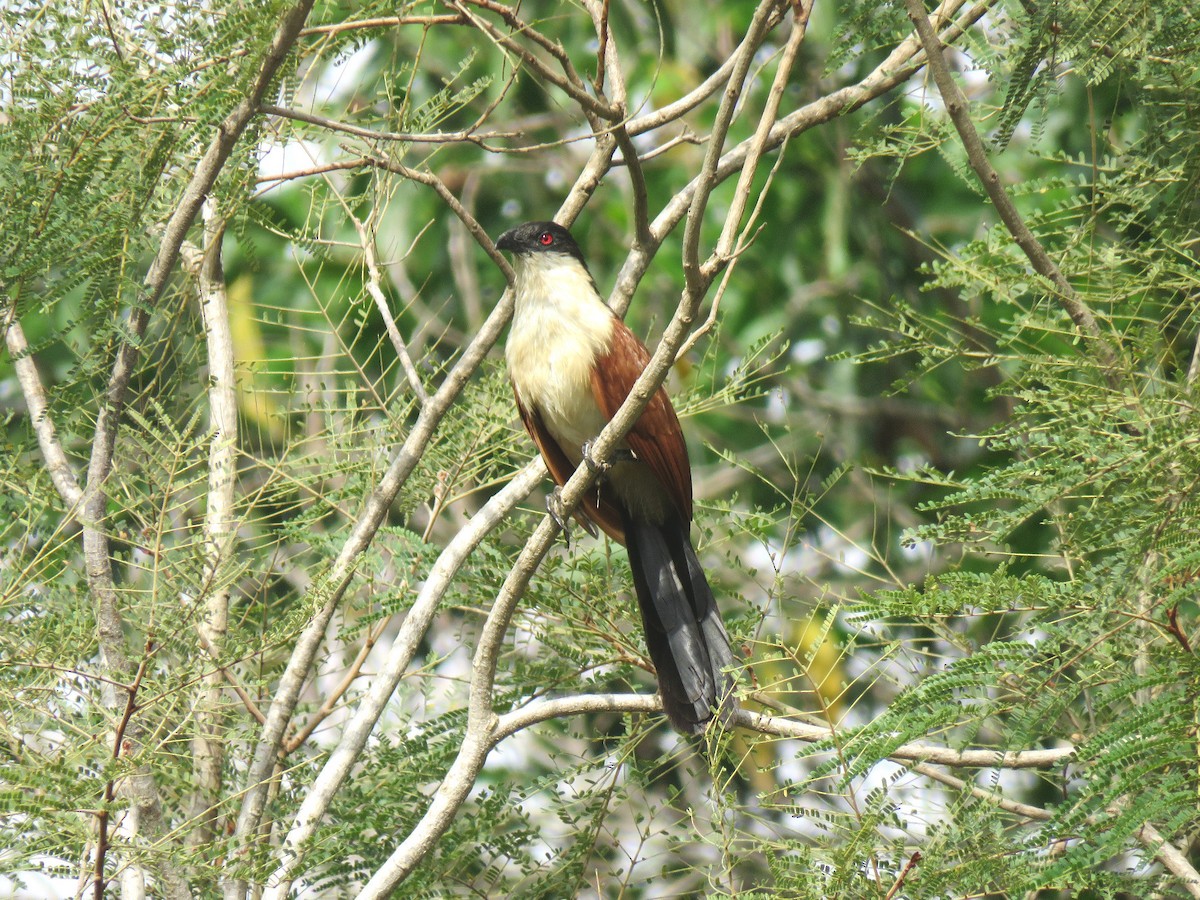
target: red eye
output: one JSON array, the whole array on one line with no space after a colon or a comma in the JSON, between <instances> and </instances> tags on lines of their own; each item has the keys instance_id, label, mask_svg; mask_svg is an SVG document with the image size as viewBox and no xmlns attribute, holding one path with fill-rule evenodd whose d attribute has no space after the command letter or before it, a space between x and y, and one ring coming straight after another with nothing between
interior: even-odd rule
<instances>
[{"instance_id":1,"label":"red eye","mask_svg":"<svg viewBox=\"0 0 1200 900\"><path fill-rule=\"evenodd\" d=\"M554 241L553 235L549 232L542 232L537 240L544 246L550 246Z\"/></svg>"}]
</instances>

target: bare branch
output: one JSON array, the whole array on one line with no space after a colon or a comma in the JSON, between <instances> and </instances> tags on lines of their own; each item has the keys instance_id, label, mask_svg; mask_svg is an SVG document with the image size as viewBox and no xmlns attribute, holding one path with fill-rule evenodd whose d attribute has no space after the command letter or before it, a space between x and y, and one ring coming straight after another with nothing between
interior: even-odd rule
<instances>
[{"instance_id":1,"label":"bare branch","mask_svg":"<svg viewBox=\"0 0 1200 900\"><path fill-rule=\"evenodd\" d=\"M765 148L769 151L779 146L787 139L853 110L897 87L920 68L916 58L920 51L920 41L914 36L903 42L861 81L827 95L781 118L771 129ZM614 310L623 311L662 242L687 214L698 184L698 177L674 195L651 224L652 244L629 254L616 279L609 301ZM723 180L741 169L753 139L748 139L732 149L722 157L716 171L716 180ZM943 40L953 40L988 10L995 0L982 0L947 27L942 34ZM938 14L944 17L952 15L965 4L965 0L944 0ZM629 124L631 133L639 133L639 119Z\"/></svg>"},{"instance_id":2,"label":"bare branch","mask_svg":"<svg viewBox=\"0 0 1200 900\"><path fill-rule=\"evenodd\" d=\"M706 154L699 173L692 183L693 189L683 237L683 267L687 292L693 296L698 296L708 289L699 262L699 238L705 210L712 191L719 182L717 171L726 138L743 91L743 85L752 65L758 48L778 19L781 11L780 0L761 0L747 30L747 39L739 49L738 58L723 95L706 148ZM764 142L758 141L759 153L763 152Z\"/></svg>"},{"instance_id":3,"label":"bare branch","mask_svg":"<svg viewBox=\"0 0 1200 900\"><path fill-rule=\"evenodd\" d=\"M594 712L659 713L663 709L656 695L632 694L582 694L534 701L500 717L494 733L496 742L521 730L549 719ZM1073 758L1076 749L1070 746L1046 750L1013 751L959 750L922 743L901 744L886 757L898 761L962 768L989 768L1006 769L1051 768L1065 764ZM810 724L779 716L771 716L739 708L732 716L736 726L761 734L800 740L807 743L820 743L829 741L833 732L830 726Z\"/></svg>"},{"instance_id":4,"label":"bare branch","mask_svg":"<svg viewBox=\"0 0 1200 900\"><path fill-rule=\"evenodd\" d=\"M700 84L682 97L666 105L631 120L627 124L627 129L631 136L636 136L656 129L666 124L682 120L685 115L698 107L727 83L740 57L743 48L752 37L748 32L733 53L729 54L719 67Z\"/></svg>"},{"instance_id":5,"label":"bare branch","mask_svg":"<svg viewBox=\"0 0 1200 900\"><path fill-rule=\"evenodd\" d=\"M1167 839L1150 823L1144 823L1137 833L1137 838L1148 850L1152 852L1162 865L1178 878L1191 897L1200 899L1200 874L1185 855Z\"/></svg>"},{"instance_id":6,"label":"bare branch","mask_svg":"<svg viewBox=\"0 0 1200 900\"><path fill-rule=\"evenodd\" d=\"M450 143L472 143L489 152L496 153L504 152L503 148L488 145L485 141L494 139L520 137L522 132L490 132L478 134L469 129L453 132L416 133L402 132L383 132L352 125L309 113L268 104L261 106L262 113L280 118L294 120L321 127L328 130L352 135L374 141L441 144Z\"/></svg>"},{"instance_id":7,"label":"bare branch","mask_svg":"<svg viewBox=\"0 0 1200 900\"><path fill-rule=\"evenodd\" d=\"M444 25L463 25L468 24L464 16L457 14L440 14L442 15L377 17L369 19L343 22L305 28L300 31L299 36L304 37L319 35L331 36L348 31L379 28L400 27L410 25L419 25L425 27Z\"/></svg>"},{"instance_id":8,"label":"bare branch","mask_svg":"<svg viewBox=\"0 0 1200 900\"><path fill-rule=\"evenodd\" d=\"M514 31L530 38L556 57L566 74L559 74L534 53L497 27L466 8L460 0L448 0L448 5L456 9L499 46L516 54L542 79L556 86L565 93L588 115L611 121L620 118L620 111L590 94L562 48L519 19L510 8L487 0L472 0L472 5L497 13Z\"/></svg>"},{"instance_id":9,"label":"bare branch","mask_svg":"<svg viewBox=\"0 0 1200 900\"><path fill-rule=\"evenodd\" d=\"M282 182L318 175L323 175L336 171L361 168L366 164L362 158L356 156L355 158L311 166L304 169L269 175L261 175L256 178L256 184L267 184L273 187ZM269 187L257 193L256 198L271 188Z\"/></svg>"},{"instance_id":10,"label":"bare branch","mask_svg":"<svg viewBox=\"0 0 1200 900\"><path fill-rule=\"evenodd\" d=\"M198 638L201 649L214 661L215 668L228 683L237 695L249 714L261 725L265 724L266 718L257 704L237 678L227 667L220 664L217 660L214 651L202 634L198 634Z\"/></svg>"},{"instance_id":11,"label":"bare branch","mask_svg":"<svg viewBox=\"0 0 1200 900\"><path fill-rule=\"evenodd\" d=\"M942 771L934 766L923 763L917 763L911 766L912 770L924 776L957 790L966 792L999 808L1026 818L1043 821L1051 818L1051 814L1046 810L1006 798L998 792L987 790L975 784Z\"/></svg>"},{"instance_id":12,"label":"bare branch","mask_svg":"<svg viewBox=\"0 0 1200 900\"><path fill-rule=\"evenodd\" d=\"M105 891L104 871L109 840L109 806L113 804L117 796L116 781L110 778L106 783L104 793L105 807L97 812L98 837L94 868L93 888L95 900L103 900ZM137 696L151 656L151 648L148 644L132 682L124 688L126 696L121 717L115 729L111 754L114 760L121 758L126 748L125 736L137 707ZM141 889L138 893L144 895L144 880L139 873L133 873L136 880L133 888L137 891L137 883L141 882ZM126 896L131 892L123 891Z\"/></svg>"},{"instance_id":13,"label":"bare branch","mask_svg":"<svg viewBox=\"0 0 1200 900\"><path fill-rule=\"evenodd\" d=\"M425 636L441 601L462 566L485 536L498 526L545 476L546 470L540 458L528 464L461 529L442 552L428 574L393 643L386 661L372 678L370 686L359 702L339 741L309 790L278 853L279 864L269 880L264 900L280 900L288 896L292 877L303 857L303 846L311 837L333 798L359 759L369 737Z\"/></svg>"},{"instance_id":14,"label":"bare branch","mask_svg":"<svg viewBox=\"0 0 1200 900\"><path fill-rule=\"evenodd\" d=\"M215 661L220 657L228 628L230 590L221 577L222 566L229 561L236 533L234 506L238 443L238 416L233 342L222 259L223 222L211 198L204 203L205 242L202 252L190 253L184 248L184 258L198 280L200 305L208 358L208 388L210 440L208 484L204 528L204 616L197 626L201 642ZM196 706L196 732L192 742L196 785L189 818L198 825L187 837L191 846L203 846L213 839L216 829L216 814L222 782L223 750L223 726L220 710L224 678L219 670L204 675L204 688Z\"/></svg>"},{"instance_id":15,"label":"bare branch","mask_svg":"<svg viewBox=\"0 0 1200 900\"><path fill-rule=\"evenodd\" d=\"M396 174L413 181L432 187L442 200L446 203L504 273L510 284L513 277L511 267L500 253L495 248L489 236L443 181L430 171L413 169L389 158L377 154L364 157L365 164Z\"/></svg>"},{"instance_id":16,"label":"bare branch","mask_svg":"<svg viewBox=\"0 0 1200 900\"><path fill-rule=\"evenodd\" d=\"M74 469L63 451L49 408L44 386L20 324L15 315L15 307L11 304L5 312L5 338L34 432L49 473L59 495L68 507L75 508L81 502L83 494Z\"/></svg>"},{"instance_id":17,"label":"bare branch","mask_svg":"<svg viewBox=\"0 0 1200 900\"><path fill-rule=\"evenodd\" d=\"M369 629L354 658L335 687L325 696L319 708L309 719L284 745L283 753L293 753L305 743L322 723L332 716L356 679L362 674L362 668L381 635L390 623L391 616L384 616Z\"/></svg>"},{"instance_id":18,"label":"bare branch","mask_svg":"<svg viewBox=\"0 0 1200 900\"><path fill-rule=\"evenodd\" d=\"M365 287L374 301L413 394L423 404L428 402L429 396L410 355L405 341L391 313L386 296L382 288L383 276L379 266L374 241L374 229L368 230L367 226L352 213L343 202L344 208L358 234L368 274Z\"/></svg>"},{"instance_id":19,"label":"bare branch","mask_svg":"<svg viewBox=\"0 0 1200 900\"><path fill-rule=\"evenodd\" d=\"M739 231L759 162L766 150L771 130L776 121L781 101L805 35L812 8L811 0L807 7L797 0L793 13L792 29L783 51L757 127L746 154L746 160L741 170L732 201L712 258L703 268L703 276L709 280L724 267L734 252L735 237Z\"/></svg>"},{"instance_id":20,"label":"bare branch","mask_svg":"<svg viewBox=\"0 0 1200 900\"><path fill-rule=\"evenodd\" d=\"M635 246L642 246L650 241L647 185L639 156L626 127L627 111L627 90L615 40L609 24L609 0L585 0L585 4L591 17L599 39L598 59L601 65L596 77L595 90L600 94L606 72L611 85L612 105L620 111L619 120L612 130L628 169L633 190Z\"/></svg>"}]
</instances>

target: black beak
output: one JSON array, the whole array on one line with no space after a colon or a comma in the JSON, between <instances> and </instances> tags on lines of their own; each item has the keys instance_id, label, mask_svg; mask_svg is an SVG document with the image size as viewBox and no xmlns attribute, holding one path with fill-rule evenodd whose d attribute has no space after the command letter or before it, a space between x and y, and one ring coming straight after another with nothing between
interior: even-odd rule
<instances>
[{"instance_id":1,"label":"black beak","mask_svg":"<svg viewBox=\"0 0 1200 900\"><path fill-rule=\"evenodd\" d=\"M496 249L503 251L516 252L518 248L515 238L516 227L503 233L498 239L496 243Z\"/></svg>"}]
</instances>

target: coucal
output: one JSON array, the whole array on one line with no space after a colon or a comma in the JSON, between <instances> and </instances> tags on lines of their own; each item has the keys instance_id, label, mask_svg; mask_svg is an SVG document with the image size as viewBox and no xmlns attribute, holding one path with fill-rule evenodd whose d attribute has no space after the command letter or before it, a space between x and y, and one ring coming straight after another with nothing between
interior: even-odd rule
<instances>
[{"instance_id":1,"label":"coucal","mask_svg":"<svg viewBox=\"0 0 1200 900\"><path fill-rule=\"evenodd\" d=\"M734 707L730 669L735 661L721 616L690 539L693 498L689 458L678 419L663 389L659 388L582 504L582 514L627 548L649 652L656 669L664 711L681 733L701 733L716 711L726 716ZM507 366L521 417L558 486L565 484L583 458L587 447L619 408L651 357L643 344L601 299L578 245L566 229L554 222L529 222L505 232L497 242L498 249L511 252L515 263L515 310L506 350Z\"/></svg>"}]
</instances>

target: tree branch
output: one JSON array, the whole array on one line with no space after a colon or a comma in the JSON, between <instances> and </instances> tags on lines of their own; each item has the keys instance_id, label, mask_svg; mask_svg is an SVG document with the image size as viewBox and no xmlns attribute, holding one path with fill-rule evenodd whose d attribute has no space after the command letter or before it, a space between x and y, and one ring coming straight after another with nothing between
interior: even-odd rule
<instances>
[{"instance_id":1,"label":"tree branch","mask_svg":"<svg viewBox=\"0 0 1200 900\"><path fill-rule=\"evenodd\" d=\"M435 14L423 16L394 16L342 22L305 28L300 31L300 38L317 35L330 36L349 31L366 29L399 27L409 25L420 25L427 28L442 25L468 25L466 18L459 14Z\"/></svg>"},{"instance_id":2,"label":"tree branch","mask_svg":"<svg viewBox=\"0 0 1200 900\"><path fill-rule=\"evenodd\" d=\"M1150 823L1144 823L1137 833L1137 838L1147 850L1151 851L1162 865L1178 878L1189 895L1194 898L1200 898L1200 874L1185 855L1167 839Z\"/></svg>"},{"instance_id":3,"label":"tree branch","mask_svg":"<svg viewBox=\"0 0 1200 900\"><path fill-rule=\"evenodd\" d=\"M786 140L825 122L856 109L900 85L921 67L915 60L921 49L918 39L914 35L897 46L889 56L861 81L827 95L788 114L773 125L763 149L772 151ZM620 313L625 309L662 242L688 213L699 182L697 177L671 198L651 224L652 243L629 254L615 281L608 303ZM722 157L716 171L715 184L741 170L753 141L751 137L733 148ZM944 30L943 39L954 40L989 9L994 0L982 0ZM944 0L937 14L946 17L952 15L965 4L965 0ZM635 119L628 125L632 134L642 133L642 119Z\"/></svg>"},{"instance_id":4,"label":"tree branch","mask_svg":"<svg viewBox=\"0 0 1200 900\"><path fill-rule=\"evenodd\" d=\"M746 160L742 167L730 207L714 252L712 262L704 267L703 274L708 281L734 257L735 238L739 231L759 162L765 152L772 127L775 123L784 92L804 38L812 8L812 1L806 8L801 0L797 0L793 9L792 28L782 54L757 127L746 153Z\"/></svg>"},{"instance_id":5,"label":"tree branch","mask_svg":"<svg viewBox=\"0 0 1200 900\"><path fill-rule=\"evenodd\" d=\"M238 441L238 417L233 343L222 257L223 222L211 197L204 205L205 240L202 252L184 252L184 260L197 279L208 361L208 388L210 436L208 486L204 527L204 553L203 576L204 618L196 625L203 648L218 662L228 628L230 592L220 573L233 551L236 527L234 510ZM223 730L221 703L224 678L219 668L203 677L204 686L197 704L196 733L192 741L196 788L192 798L189 818L197 824L188 837L189 846L202 846L210 843L216 832L216 812L222 784Z\"/></svg>"},{"instance_id":6,"label":"tree branch","mask_svg":"<svg viewBox=\"0 0 1200 900\"><path fill-rule=\"evenodd\" d=\"M26 404L28 415L53 484L65 504L72 509L79 505L83 495L74 470L62 448L49 408L44 386L20 324L15 315L15 304L10 304L5 314L5 339Z\"/></svg>"},{"instance_id":7,"label":"tree branch","mask_svg":"<svg viewBox=\"0 0 1200 900\"><path fill-rule=\"evenodd\" d=\"M441 144L450 143L472 143L489 152L502 153L503 149L488 145L485 141L493 139L519 137L521 132L490 132L477 135L472 129L450 132L416 133L404 132L383 132L352 125L309 113L268 104L264 104L260 109L263 114L306 123L333 131L352 135L374 141Z\"/></svg>"},{"instance_id":8,"label":"tree branch","mask_svg":"<svg viewBox=\"0 0 1200 900\"><path fill-rule=\"evenodd\" d=\"M557 87L570 97L586 115L610 121L619 118L619 111L592 95L574 70L569 58L560 46L549 40L518 17L509 7L486 0L468 0L472 5L498 14L515 32L529 37L553 55L564 69L565 75L559 74L532 51L522 45L490 22L471 11L459 0L447 0L449 6L457 10L499 46L515 53L543 80Z\"/></svg>"},{"instance_id":9,"label":"tree branch","mask_svg":"<svg viewBox=\"0 0 1200 900\"><path fill-rule=\"evenodd\" d=\"M699 243L704 214L711 192L718 183L717 170L728 132L743 91L744 83L760 46L781 13L781 0L763 0L756 9L747 31L747 39L739 49L739 55L727 84L707 143L706 152L700 172L693 181L694 188L684 227L683 244L683 269L688 293L696 297L705 292L711 279L704 278L699 259ZM760 154L766 146L761 140L756 145Z\"/></svg>"},{"instance_id":10,"label":"tree branch","mask_svg":"<svg viewBox=\"0 0 1200 900\"><path fill-rule=\"evenodd\" d=\"M461 568L481 541L510 515L512 511L546 475L546 469L539 458L526 465L503 489L491 498L451 540L430 570L392 645L387 659L371 680L370 687L360 699L338 742L305 797L277 854L278 864L270 878L264 900L281 900L289 895L292 876L303 859L303 847L312 836L334 797L357 763L373 730L426 634L443 597Z\"/></svg>"}]
</instances>

